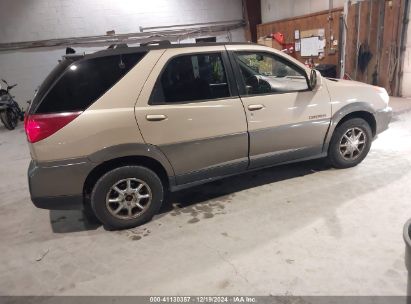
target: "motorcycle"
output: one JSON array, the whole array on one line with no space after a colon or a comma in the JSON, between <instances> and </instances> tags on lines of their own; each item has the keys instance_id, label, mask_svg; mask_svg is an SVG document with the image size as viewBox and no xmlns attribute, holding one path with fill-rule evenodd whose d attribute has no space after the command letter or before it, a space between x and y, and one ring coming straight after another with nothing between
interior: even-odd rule
<instances>
[{"instance_id":1,"label":"motorcycle","mask_svg":"<svg viewBox=\"0 0 411 304\"><path fill-rule=\"evenodd\" d=\"M20 108L18 104L14 99L14 96L10 95L10 90L17 86L16 84L10 86L3 78L2 81L6 86L6 90L2 88L0 83L0 119L1 121L7 129L12 130L17 126L18 120L23 121L24 119L24 112Z\"/></svg>"}]
</instances>

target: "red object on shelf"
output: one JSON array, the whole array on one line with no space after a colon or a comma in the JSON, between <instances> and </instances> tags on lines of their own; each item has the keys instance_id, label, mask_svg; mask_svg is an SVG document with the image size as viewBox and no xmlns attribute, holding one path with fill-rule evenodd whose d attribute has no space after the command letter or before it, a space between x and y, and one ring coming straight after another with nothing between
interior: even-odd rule
<instances>
[{"instance_id":1,"label":"red object on shelf","mask_svg":"<svg viewBox=\"0 0 411 304\"><path fill-rule=\"evenodd\" d=\"M271 37L277 41L281 44L284 44L285 41L284 36L282 33L278 32L276 33L271 34Z\"/></svg>"},{"instance_id":2,"label":"red object on shelf","mask_svg":"<svg viewBox=\"0 0 411 304\"><path fill-rule=\"evenodd\" d=\"M275 32L277 33L272 33L269 35L265 37L267 38L271 38L272 40L272 47L290 55L294 57L295 57L295 43L285 43L285 38L283 34L279 32Z\"/></svg>"}]
</instances>

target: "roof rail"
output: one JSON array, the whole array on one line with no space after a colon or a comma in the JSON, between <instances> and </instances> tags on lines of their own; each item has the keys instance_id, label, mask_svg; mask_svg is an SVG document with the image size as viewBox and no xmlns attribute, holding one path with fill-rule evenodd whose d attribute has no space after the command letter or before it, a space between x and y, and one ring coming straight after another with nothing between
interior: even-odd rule
<instances>
[{"instance_id":1,"label":"roof rail","mask_svg":"<svg viewBox=\"0 0 411 304\"><path fill-rule=\"evenodd\" d=\"M77 53L71 54L66 54L61 57L64 59L77 59L85 56L85 52L78 54Z\"/></svg>"},{"instance_id":2,"label":"roof rail","mask_svg":"<svg viewBox=\"0 0 411 304\"><path fill-rule=\"evenodd\" d=\"M171 42L168 40L152 40L154 41L150 41L143 43L141 43L140 46L157 45L161 46L164 45L171 45Z\"/></svg>"},{"instance_id":3,"label":"roof rail","mask_svg":"<svg viewBox=\"0 0 411 304\"><path fill-rule=\"evenodd\" d=\"M106 49L115 49L122 48L126 48L129 46L125 43L121 43L117 44L112 44Z\"/></svg>"}]
</instances>

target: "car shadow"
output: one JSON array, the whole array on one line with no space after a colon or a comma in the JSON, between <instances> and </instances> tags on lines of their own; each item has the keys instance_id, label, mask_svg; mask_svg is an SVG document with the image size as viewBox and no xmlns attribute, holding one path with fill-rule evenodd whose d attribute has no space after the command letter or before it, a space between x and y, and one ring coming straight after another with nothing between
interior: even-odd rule
<instances>
[{"instance_id":1,"label":"car shadow","mask_svg":"<svg viewBox=\"0 0 411 304\"><path fill-rule=\"evenodd\" d=\"M189 212L189 207L195 205L202 205L215 198L223 198L239 191L298 177L329 169L329 166L325 164L324 159L314 160L257 170L226 178L172 193L169 193L159 213L154 219L161 218L177 208L180 210L185 209ZM54 233L71 233L75 232L95 230L102 226L97 219L87 214L81 210L50 210L50 218L51 228ZM172 215L178 215L173 212Z\"/></svg>"},{"instance_id":2,"label":"car shadow","mask_svg":"<svg viewBox=\"0 0 411 304\"><path fill-rule=\"evenodd\" d=\"M84 210L50 210L49 214L51 227L54 233L71 233L75 232L95 230L101 227L101 223L97 222L99 221L85 214Z\"/></svg>"},{"instance_id":3,"label":"car shadow","mask_svg":"<svg viewBox=\"0 0 411 304\"><path fill-rule=\"evenodd\" d=\"M302 176L329 169L331 167L322 159L308 161L261 169L221 179L216 181L171 193L160 211L160 214L166 213L176 208L183 208L217 198L223 199L234 193L244 190Z\"/></svg>"}]
</instances>

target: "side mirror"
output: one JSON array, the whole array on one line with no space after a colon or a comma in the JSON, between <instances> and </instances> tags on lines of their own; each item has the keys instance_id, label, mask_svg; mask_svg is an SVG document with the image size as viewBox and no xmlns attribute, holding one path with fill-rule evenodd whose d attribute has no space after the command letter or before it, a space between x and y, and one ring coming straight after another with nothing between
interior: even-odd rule
<instances>
[{"instance_id":1,"label":"side mirror","mask_svg":"<svg viewBox=\"0 0 411 304\"><path fill-rule=\"evenodd\" d=\"M314 69L312 69L310 75L309 82L309 86L311 90L315 90L318 89L321 83L321 76L320 72Z\"/></svg>"},{"instance_id":2,"label":"side mirror","mask_svg":"<svg viewBox=\"0 0 411 304\"><path fill-rule=\"evenodd\" d=\"M253 87L249 85L246 85L246 95L251 95L253 91Z\"/></svg>"}]
</instances>

